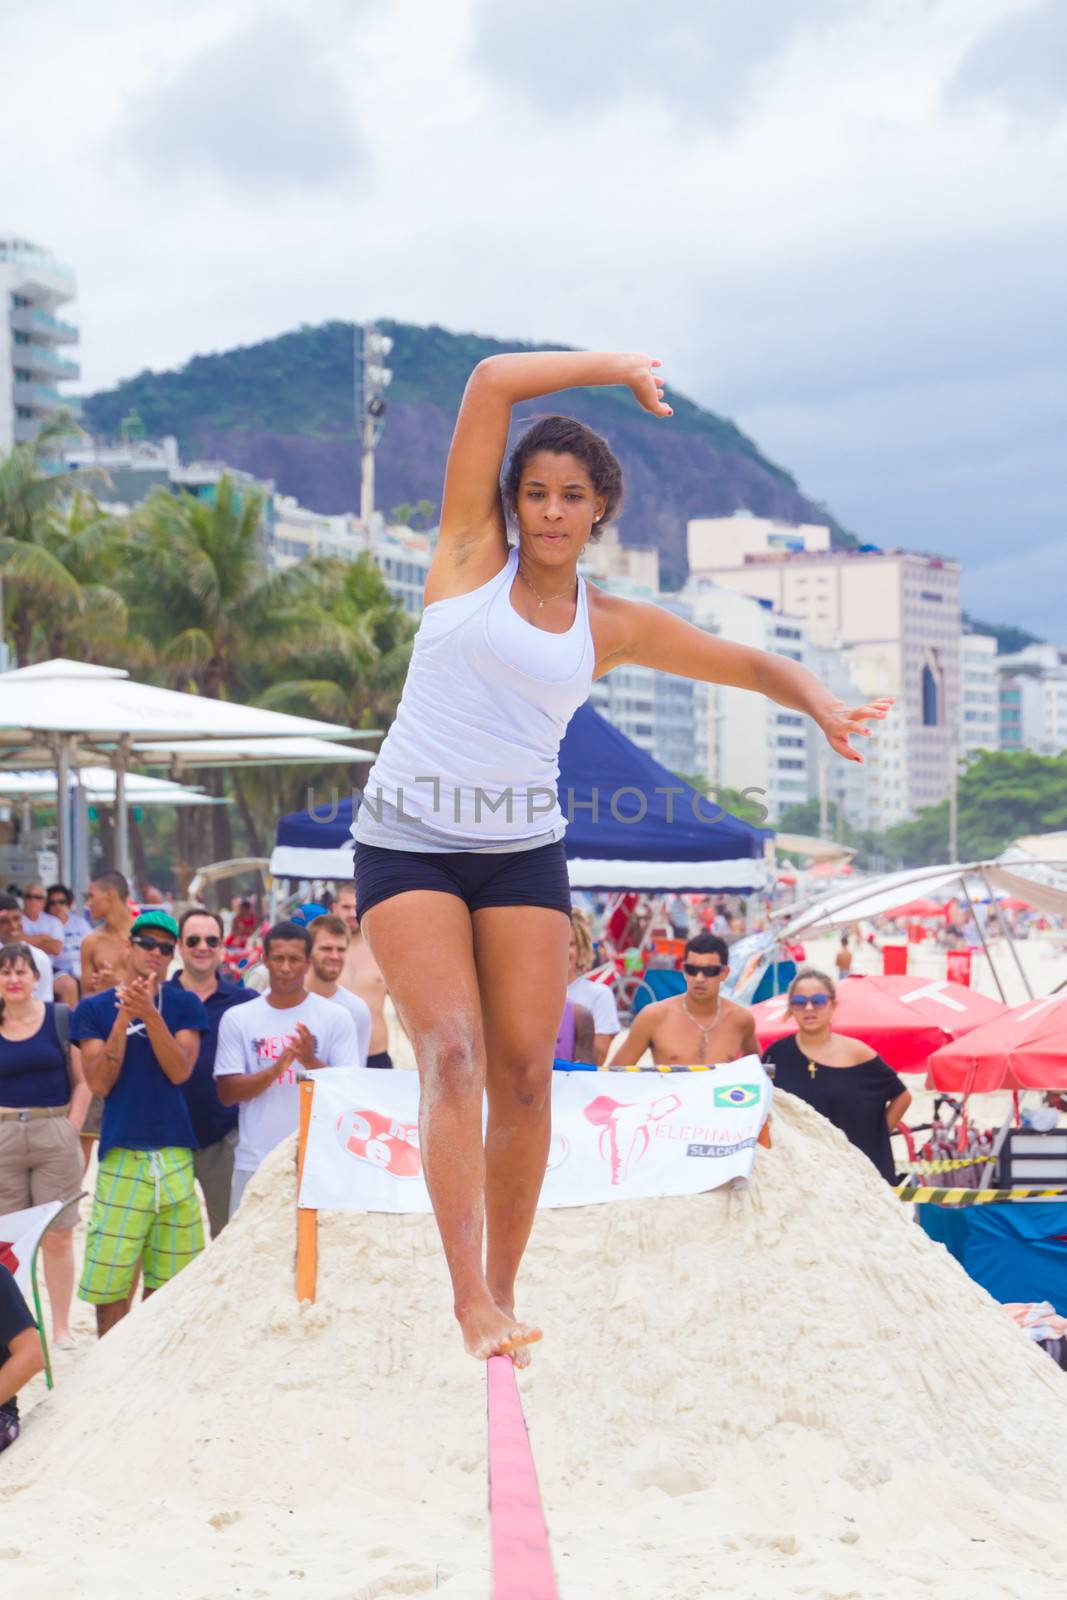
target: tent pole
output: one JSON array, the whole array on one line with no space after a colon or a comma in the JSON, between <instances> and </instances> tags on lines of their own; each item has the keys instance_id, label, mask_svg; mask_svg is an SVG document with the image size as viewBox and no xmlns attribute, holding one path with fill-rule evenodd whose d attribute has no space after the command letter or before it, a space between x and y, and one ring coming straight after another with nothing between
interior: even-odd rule
<instances>
[{"instance_id":1,"label":"tent pole","mask_svg":"<svg viewBox=\"0 0 1067 1600\"><path fill-rule=\"evenodd\" d=\"M129 836L126 797L126 768L129 756L130 740L128 734L120 740L112 762L115 774L115 847L116 869L129 879Z\"/></svg>"},{"instance_id":2,"label":"tent pole","mask_svg":"<svg viewBox=\"0 0 1067 1600\"><path fill-rule=\"evenodd\" d=\"M979 938L1002 1002L1008 1006L1008 1001L999 974L993 961L991 953L975 907L968 892L965 879L961 875L960 886L970 914L978 932Z\"/></svg>"},{"instance_id":3,"label":"tent pole","mask_svg":"<svg viewBox=\"0 0 1067 1600\"><path fill-rule=\"evenodd\" d=\"M986 871L983 866L981 875L987 889L1001 933L1007 939L1008 945L1028 998L1034 999L1033 990L1018 953L1014 939L1002 913Z\"/></svg>"},{"instance_id":4,"label":"tent pole","mask_svg":"<svg viewBox=\"0 0 1067 1600\"><path fill-rule=\"evenodd\" d=\"M82 772L79 768L75 775L74 808L74 826L72 856L72 875L69 881L74 891L76 903L81 906L90 880L91 864L90 833L88 797Z\"/></svg>"},{"instance_id":5,"label":"tent pole","mask_svg":"<svg viewBox=\"0 0 1067 1600\"><path fill-rule=\"evenodd\" d=\"M70 750L66 736L58 735L55 741L57 828L57 848L59 880L68 883L72 860L71 810L69 782L70 764Z\"/></svg>"}]
</instances>

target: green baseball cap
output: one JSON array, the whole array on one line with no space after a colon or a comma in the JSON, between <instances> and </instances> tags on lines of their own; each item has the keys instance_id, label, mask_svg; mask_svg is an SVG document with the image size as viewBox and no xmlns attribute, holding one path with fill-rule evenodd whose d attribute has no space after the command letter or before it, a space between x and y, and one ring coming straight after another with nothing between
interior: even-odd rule
<instances>
[{"instance_id":1,"label":"green baseball cap","mask_svg":"<svg viewBox=\"0 0 1067 1600\"><path fill-rule=\"evenodd\" d=\"M179 936L179 929L176 920L167 912L160 909L152 909L139 914L131 926L131 934L146 931L153 928L162 930L171 935L173 939L177 940Z\"/></svg>"}]
</instances>

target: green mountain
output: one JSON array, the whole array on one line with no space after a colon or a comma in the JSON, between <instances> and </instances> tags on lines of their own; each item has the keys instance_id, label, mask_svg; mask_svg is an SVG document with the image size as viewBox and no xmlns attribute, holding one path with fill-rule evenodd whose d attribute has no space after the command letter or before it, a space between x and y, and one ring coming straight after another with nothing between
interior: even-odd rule
<instances>
[{"instance_id":1,"label":"green mountain","mask_svg":"<svg viewBox=\"0 0 1067 1600\"><path fill-rule=\"evenodd\" d=\"M359 502L359 448L354 416L354 329L349 323L331 322L228 352L195 357L178 371L140 374L84 401L85 424L97 437L116 438L127 417L134 413L150 437L176 436L185 458L217 458L276 482L277 488L316 510L333 513L355 509ZM693 516L727 514L739 508L789 521L828 521L839 543L855 542L822 507L804 497L790 473L773 463L731 422L670 391L674 415L670 424L653 424L622 390L570 391L517 408L517 418L563 410L606 435L622 462L628 490L619 526L627 543L659 545L665 581L680 582L686 573L685 524ZM479 359L504 350L553 348L383 320L378 326L394 339L385 429L376 460L377 503L384 509L425 499L438 504L451 429L466 379Z\"/></svg>"},{"instance_id":2,"label":"green mountain","mask_svg":"<svg viewBox=\"0 0 1067 1600\"><path fill-rule=\"evenodd\" d=\"M994 623L985 622L974 618L964 611L962 618L962 625L966 630L995 637L997 641L997 654L1013 654L1024 649L1028 644L1044 642L1037 636L1025 629L1012 624Z\"/></svg>"}]
</instances>

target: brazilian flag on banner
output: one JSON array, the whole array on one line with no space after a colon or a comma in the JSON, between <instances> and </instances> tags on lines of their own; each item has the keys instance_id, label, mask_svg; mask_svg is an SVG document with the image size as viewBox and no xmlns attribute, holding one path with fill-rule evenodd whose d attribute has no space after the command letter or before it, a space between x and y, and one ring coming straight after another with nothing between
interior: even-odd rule
<instances>
[{"instance_id":1,"label":"brazilian flag on banner","mask_svg":"<svg viewBox=\"0 0 1067 1600\"><path fill-rule=\"evenodd\" d=\"M760 1096L759 1086L754 1084L736 1084L729 1087L718 1087L713 1089L713 1105L717 1108L742 1108L758 1103Z\"/></svg>"}]
</instances>

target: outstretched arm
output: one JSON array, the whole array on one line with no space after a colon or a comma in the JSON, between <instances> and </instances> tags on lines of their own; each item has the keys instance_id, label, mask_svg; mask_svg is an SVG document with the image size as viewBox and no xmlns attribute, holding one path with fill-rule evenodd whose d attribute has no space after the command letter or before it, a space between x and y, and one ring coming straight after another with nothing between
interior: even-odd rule
<instances>
[{"instance_id":1,"label":"outstretched arm","mask_svg":"<svg viewBox=\"0 0 1067 1600\"><path fill-rule=\"evenodd\" d=\"M882 697L852 709L831 694L808 669L786 657L722 640L651 603L616 600L612 605L614 645L598 662L597 676L619 664L639 664L687 678L755 691L783 706L807 714L816 722L837 754L859 763L864 759L849 743L850 735L869 736L868 721L884 719L894 700Z\"/></svg>"},{"instance_id":2,"label":"outstretched arm","mask_svg":"<svg viewBox=\"0 0 1067 1600\"><path fill-rule=\"evenodd\" d=\"M452 550L454 559L462 561L483 541L504 540L505 524L499 489L499 480L514 404L568 388L616 385L628 386L643 409L658 417L673 414L662 398L662 381L654 374L659 362L640 354L559 351L492 355L477 365L468 381L455 427L446 470L440 529L440 545Z\"/></svg>"}]
</instances>

